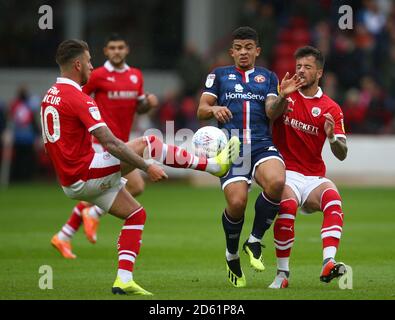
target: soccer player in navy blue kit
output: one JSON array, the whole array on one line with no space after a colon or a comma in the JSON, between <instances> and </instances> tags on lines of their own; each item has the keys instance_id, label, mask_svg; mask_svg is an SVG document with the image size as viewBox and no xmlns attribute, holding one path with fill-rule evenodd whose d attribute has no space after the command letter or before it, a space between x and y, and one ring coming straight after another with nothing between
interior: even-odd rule
<instances>
[{"instance_id":1,"label":"soccer player in navy blue kit","mask_svg":"<svg viewBox=\"0 0 395 320\"><path fill-rule=\"evenodd\" d=\"M255 61L261 51L256 31L249 27L240 27L233 32L233 40L230 53L236 65L216 68L207 77L204 90L200 100L198 111L198 119L203 120L214 118L218 121L219 128L224 129L230 135L238 135L243 144L240 154L239 162L233 164L228 174L221 178L221 184L227 204L222 216L222 221L226 239L226 263L228 280L236 287L246 287L246 280L240 265L240 259L238 250L240 236L243 224L249 189L253 178L264 191L257 198L255 204L255 215L252 231L249 237L243 245L244 251L248 254L252 267L259 272L264 270L261 241L265 232L270 226L278 212L285 181L285 167L283 159L272 142L270 123L283 113L287 104L286 99L287 95L297 90L304 84L304 80L295 75L291 78L287 72L279 87L277 76L272 72L262 67L255 67Z\"/></svg>"}]
</instances>

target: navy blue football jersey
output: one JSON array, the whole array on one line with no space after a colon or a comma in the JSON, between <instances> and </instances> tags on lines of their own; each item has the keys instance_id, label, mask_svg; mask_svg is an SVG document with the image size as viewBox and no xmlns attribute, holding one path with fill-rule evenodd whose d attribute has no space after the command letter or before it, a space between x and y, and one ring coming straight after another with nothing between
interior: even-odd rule
<instances>
[{"instance_id":1,"label":"navy blue football jersey","mask_svg":"<svg viewBox=\"0 0 395 320\"><path fill-rule=\"evenodd\" d=\"M238 134L240 139L244 143L251 143L255 141L271 140L270 121L265 112L265 101L268 96L278 96L278 78L274 73L262 67L257 67L247 71L240 70L234 66L227 66L214 69L207 77L203 94L208 94L216 97L218 106L226 106L232 112L233 118L230 122L224 124L218 123L219 128L225 128L230 135Z\"/></svg>"}]
</instances>

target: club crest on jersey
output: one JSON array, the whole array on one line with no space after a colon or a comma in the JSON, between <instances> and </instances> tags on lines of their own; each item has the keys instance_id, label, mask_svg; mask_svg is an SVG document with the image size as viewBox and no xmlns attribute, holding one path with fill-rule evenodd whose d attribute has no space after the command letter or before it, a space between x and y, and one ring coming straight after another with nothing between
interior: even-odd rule
<instances>
[{"instance_id":1,"label":"club crest on jersey","mask_svg":"<svg viewBox=\"0 0 395 320\"><path fill-rule=\"evenodd\" d=\"M91 115L93 118L94 119L98 121L101 119L100 111L99 111L98 107L94 106L96 107L90 107L89 109L89 113L90 111Z\"/></svg>"},{"instance_id":2,"label":"club crest on jersey","mask_svg":"<svg viewBox=\"0 0 395 320\"><path fill-rule=\"evenodd\" d=\"M131 82L135 84L137 84L138 80L137 76L135 75L131 75L130 78Z\"/></svg>"},{"instance_id":3,"label":"club crest on jersey","mask_svg":"<svg viewBox=\"0 0 395 320\"><path fill-rule=\"evenodd\" d=\"M209 74L207 77L206 82L205 84L207 88L211 88L213 86L215 78L216 77L215 74Z\"/></svg>"},{"instance_id":4,"label":"club crest on jersey","mask_svg":"<svg viewBox=\"0 0 395 320\"><path fill-rule=\"evenodd\" d=\"M232 73L228 75L228 80L236 80L236 75Z\"/></svg>"},{"instance_id":5,"label":"club crest on jersey","mask_svg":"<svg viewBox=\"0 0 395 320\"><path fill-rule=\"evenodd\" d=\"M254 77L255 82L259 83L263 83L266 79L263 75L258 75Z\"/></svg>"},{"instance_id":6,"label":"club crest on jersey","mask_svg":"<svg viewBox=\"0 0 395 320\"><path fill-rule=\"evenodd\" d=\"M313 107L311 113L312 111L312 115L315 117L319 116L321 113L321 109L318 107Z\"/></svg>"},{"instance_id":7,"label":"club crest on jersey","mask_svg":"<svg viewBox=\"0 0 395 320\"><path fill-rule=\"evenodd\" d=\"M234 88L235 89L235 93L236 92L242 93L243 92L243 88L242 85L238 84L236 84Z\"/></svg>"}]
</instances>

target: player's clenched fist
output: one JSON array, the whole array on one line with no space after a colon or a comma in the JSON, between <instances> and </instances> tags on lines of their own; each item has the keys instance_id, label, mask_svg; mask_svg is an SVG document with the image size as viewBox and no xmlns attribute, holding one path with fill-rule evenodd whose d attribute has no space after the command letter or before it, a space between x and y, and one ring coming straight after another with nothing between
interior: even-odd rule
<instances>
[{"instance_id":1,"label":"player's clenched fist","mask_svg":"<svg viewBox=\"0 0 395 320\"><path fill-rule=\"evenodd\" d=\"M151 181L155 182L159 181L163 179L167 179L168 177L167 175L161 167L157 165L153 164L152 164L148 166L147 173Z\"/></svg>"},{"instance_id":2,"label":"player's clenched fist","mask_svg":"<svg viewBox=\"0 0 395 320\"><path fill-rule=\"evenodd\" d=\"M146 96L147 102L150 107L151 108L155 108L159 106L159 101L156 95L150 93L146 93Z\"/></svg>"},{"instance_id":3,"label":"player's clenched fist","mask_svg":"<svg viewBox=\"0 0 395 320\"><path fill-rule=\"evenodd\" d=\"M324 126L324 129L326 133L327 137L328 137L332 138L334 134L335 122L333 116L329 113L325 113L327 114L322 115L326 118Z\"/></svg>"},{"instance_id":4,"label":"player's clenched fist","mask_svg":"<svg viewBox=\"0 0 395 320\"><path fill-rule=\"evenodd\" d=\"M213 114L214 116L219 122L224 123L229 122L233 117L233 116L231 112L227 107L221 106L213 106Z\"/></svg>"}]
</instances>

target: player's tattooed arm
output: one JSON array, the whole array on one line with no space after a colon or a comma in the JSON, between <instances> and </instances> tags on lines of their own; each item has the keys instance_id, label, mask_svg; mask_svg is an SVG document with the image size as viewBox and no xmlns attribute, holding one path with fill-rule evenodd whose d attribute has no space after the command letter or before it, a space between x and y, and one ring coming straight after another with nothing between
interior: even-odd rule
<instances>
[{"instance_id":1,"label":"player's tattooed arm","mask_svg":"<svg viewBox=\"0 0 395 320\"><path fill-rule=\"evenodd\" d=\"M288 95L296 91L306 84L305 80L301 78L296 74L290 78L288 71L281 82L279 95L276 97L271 96L267 97L265 107L267 116L272 120L274 120L284 113L286 109L287 103L286 99Z\"/></svg>"},{"instance_id":2,"label":"player's tattooed arm","mask_svg":"<svg viewBox=\"0 0 395 320\"><path fill-rule=\"evenodd\" d=\"M285 110L288 103L286 99L283 95L279 94L277 97L271 96L267 97L265 105L266 113L269 119L273 121L283 114Z\"/></svg>"},{"instance_id":3,"label":"player's tattooed arm","mask_svg":"<svg viewBox=\"0 0 395 320\"><path fill-rule=\"evenodd\" d=\"M325 122L324 127L325 132L330 143L331 150L332 152L336 157L337 158L342 161L347 157L348 148L346 143L346 139L342 137L336 137L334 133L335 122L333 116L329 113L322 115L326 118Z\"/></svg>"},{"instance_id":4,"label":"player's tattooed arm","mask_svg":"<svg viewBox=\"0 0 395 320\"><path fill-rule=\"evenodd\" d=\"M221 123L225 123L230 121L233 117L232 113L227 107L223 106L219 106L215 105L217 101L216 97L206 94L202 94L199 104L198 110L197 112L197 116L199 120L208 120L214 118Z\"/></svg>"},{"instance_id":5,"label":"player's tattooed arm","mask_svg":"<svg viewBox=\"0 0 395 320\"><path fill-rule=\"evenodd\" d=\"M91 134L95 136L103 147L111 154L115 157L124 162L130 165L140 169L146 172L149 166L144 159L139 156L139 155L129 148L127 146L124 142L114 136L110 129L106 126L101 126L91 132Z\"/></svg>"},{"instance_id":6,"label":"player's tattooed arm","mask_svg":"<svg viewBox=\"0 0 395 320\"><path fill-rule=\"evenodd\" d=\"M91 132L98 140L102 145L110 153L121 161L121 170L122 174L128 173L135 168L138 168L146 172L149 177L151 181L156 182L168 177L161 167L155 164L149 164L141 157L129 146L122 141L115 137L110 130L105 125L96 129Z\"/></svg>"}]
</instances>

